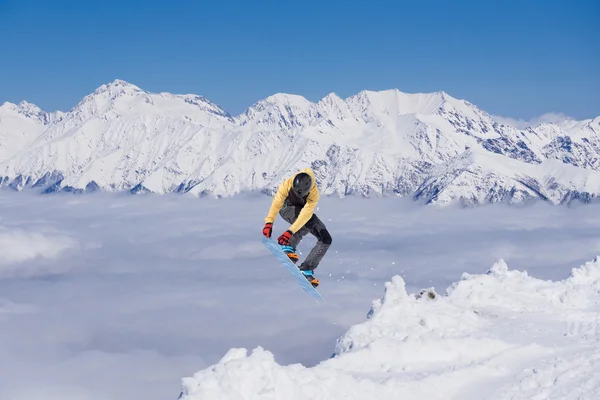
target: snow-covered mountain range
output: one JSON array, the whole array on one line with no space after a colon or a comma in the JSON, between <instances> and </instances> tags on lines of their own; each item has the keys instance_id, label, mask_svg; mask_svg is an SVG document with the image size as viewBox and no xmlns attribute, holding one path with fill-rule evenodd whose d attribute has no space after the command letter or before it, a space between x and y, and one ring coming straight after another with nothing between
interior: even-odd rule
<instances>
[{"instance_id":1,"label":"snow-covered mountain range","mask_svg":"<svg viewBox=\"0 0 600 400\"><path fill-rule=\"evenodd\" d=\"M4 103L0 108L0 185L18 190L31 187L47 192L66 191L88 192L94 190L166 193L174 192L228 197L246 191L272 192L285 176L307 166L313 167L323 194L340 195L408 195L428 203L459 201L466 204L506 201L517 202L540 198L556 204L577 200L589 201L600 194L600 119L546 123L523 130L497 122L494 118L467 101L456 99L443 92L408 94L395 90L361 92L344 100L332 93L315 104L298 95L277 94L260 101L238 116L233 116L205 98L198 96L148 92L130 83L118 80L100 87L67 112L46 113L30 103Z\"/></svg>"}]
</instances>

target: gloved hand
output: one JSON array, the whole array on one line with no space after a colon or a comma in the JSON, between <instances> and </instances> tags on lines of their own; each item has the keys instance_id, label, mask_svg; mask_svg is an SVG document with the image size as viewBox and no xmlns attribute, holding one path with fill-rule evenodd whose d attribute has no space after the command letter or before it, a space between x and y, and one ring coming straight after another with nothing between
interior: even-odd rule
<instances>
[{"instance_id":1,"label":"gloved hand","mask_svg":"<svg viewBox=\"0 0 600 400\"><path fill-rule=\"evenodd\" d=\"M290 230L288 230L282 234L278 239L279 246L280 245L285 246L289 246L290 244L290 240L293 234Z\"/></svg>"},{"instance_id":2,"label":"gloved hand","mask_svg":"<svg viewBox=\"0 0 600 400\"><path fill-rule=\"evenodd\" d=\"M270 238L272 233L272 223L266 223L264 227L262 232L265 237Z\"/></svg>"}]
</instances>

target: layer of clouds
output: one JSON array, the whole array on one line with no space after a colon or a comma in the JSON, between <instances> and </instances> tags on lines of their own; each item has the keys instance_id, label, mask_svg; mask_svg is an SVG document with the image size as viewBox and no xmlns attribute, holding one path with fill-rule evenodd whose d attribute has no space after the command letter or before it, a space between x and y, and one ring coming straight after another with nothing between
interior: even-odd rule
<instances>
[{"instance_id":1,"label":"layer of clouds","mask_svg":"<svg viewBox=\"0 0 600 400\"><path fill-rule=\"evenodd\" d=\"M561 123L567 121L573 121L573 118L561 113L547 113L529 120L510 118L512 117L505 117L492 115L491 117L499 123L505 125L512 126L519 129L524 129L528 127L534 127L539 125L543 123Z\"/></svg>"},{"instance_id":2,"label":"layer of clouds","mask_svg":"<svg viewBox=\"0 0 600 400\"><path fill-rule=\"evenodd\" d=\"M564 208L542 204L515 209L497 205L468 210L425 208L402 199L322 199L318 212L333 236L333 246L316 272L322 283L320 291L329 302L321 306L311 301L266 249L261 250L260 233L271 198L255 196L221 200L188 198L179 196L32 196L25 193L0 193L4 241L19 250L3 259L2 269L38 271L34 274L15 274L0 281L0 399L19 400L43 398L107 400L178 398L180 379L216 362L232 347L263 347L273 352L278 363L316 364L330 355L337 339L348 327L364 320L373 299L382 296L384 283L394 275L404 276L409 292L432 286L441 292L464 273L483 273L501 257L512 267L545 279L563 279L574 268L600 253L600 206ZM289 226L279 218L274 223L274 236L283 232ZM305 257L315 239L308 236L299 248Z\"/></svg>"}]
</instances>

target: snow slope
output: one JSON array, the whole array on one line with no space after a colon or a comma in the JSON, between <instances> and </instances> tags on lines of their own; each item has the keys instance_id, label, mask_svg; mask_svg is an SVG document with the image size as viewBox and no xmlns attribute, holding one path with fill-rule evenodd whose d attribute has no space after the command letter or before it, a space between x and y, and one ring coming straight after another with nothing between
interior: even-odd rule
<instances>
[{"instance_id":1,"label":"snow slope","mask_svg":"<svg viewBox=\"0 0 600 400\"><path fill-rule=\"evenodd\" d=\"M431 170L415 193L415 198L422 199L428 203L448 203L457 197L466 204L479 204L500 202L519 203L541 198L555 204L568 203L574 199L581 199L588 201L600 191L600 173L594 170L587 170L550 158L538 163L525 163L493 153L474 150L468 150L463 153L443 163L437 165Z\"/></svg>"},{"instance_id":2,"label":"snow slope","mask_svg":"<svg viewBox=\"0 0 600 400\"><path fill-rule=\"evenodd\" d=\"M256 348L249 354L245 348L233 348L216 364L184 379L181 400L280 399L300 400L317 399L393 399L416 398L441 399L594 399L600 397L600 346L600 257L573 270L569 277L561 281L545 281L530 277L526 272L509 270L505 262L500 259L485 275L464 275L461 280L451 285L442 297L430 289L414 294L407 293L404 281L399 275L387 283L384 297L373 302L366 321L352 327L338 340L332 357L309 369L299 364L281 365L274 361L273 354L261 347Z\"/></svg>"},{"instance_id":3,"label":"snow slope","mask_svg":"<svg viewBox=\"0 0 600 400\"><path fill-rule=\"evenodd\" d=\"M307 166L314 169L324 194L344 196L354 194L367 196L392 194L441 203L457 200L467 203L541 198L556 203L578 199L589 201L600 192L595 185L580 186L581 181L594 181L600 166L600 118L584 121L564 121L520 130L497 122L488 114L467 101L456 99L443 92L407 94L397 90L363 91L344 100L332 93L315 103L297 95L278 93L257 102L239 116L233 116L201 96L148 92L127 82L118 80L100 87L66 113L48 114L25 102L18 106L6 103L0 109L0 183L21 191L24 187L36 187L48 192L97 190L165 193L174 192L227 197L249 191L272 192L284 176ZM513 176L549 160L555 160L571 168L555 168L562 176L543 175L543 183L538 174L518 179L552 186L547 196L522 186ZM445 171L465 156L465 151L501 156L488 164L494 157L479 156L471 160L471 169L459 174L449 174ZM473 170L487 171L468 181L460 177ZM553 186L552 179L562 182Z\"/></svg>"},{"instance_id":4,"label":"snow slope","mask_svg":"<svg viewBox=\"0 0 600 400\"><path fill-rule=\"evenodd\" d=\"M13 156L24 150L36 139L43 133L49 123L53 120L55 116L44 112L36 106L27 102L23 102L16 104L6 102L0 106L0 163L8 160Z\"/></svg>"}]
</instances>

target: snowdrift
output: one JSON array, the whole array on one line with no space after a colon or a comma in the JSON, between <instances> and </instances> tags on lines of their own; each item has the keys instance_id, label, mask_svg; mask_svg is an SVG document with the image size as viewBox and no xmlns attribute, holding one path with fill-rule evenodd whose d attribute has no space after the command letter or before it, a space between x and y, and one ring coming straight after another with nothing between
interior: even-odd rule
<instances>
[{"instance_id":1,"label":"snowdrift","mask_svg":"<svg viewBox=\"0 0 600 400\"><path fill-rule=\"evenodd\" d=\"M545 281L531 277L525 272L509 270L505 262L500 260L486 274L478 275L465 274L441 296L430 289L414 294L407 293L404 280L397 275L387 283L383 297L373 302L366 321L351 328L337 341L332 357L309 369L299 364L283 366L276 363L272 353L260 347L250 352L242 348L231 349L217 364L182 380L181 400L202 400L282 399L291 400L326 399L478 399L600 399L600 257L572 270L569 277L561 281Z\"/></svg>"}]
</instances>

